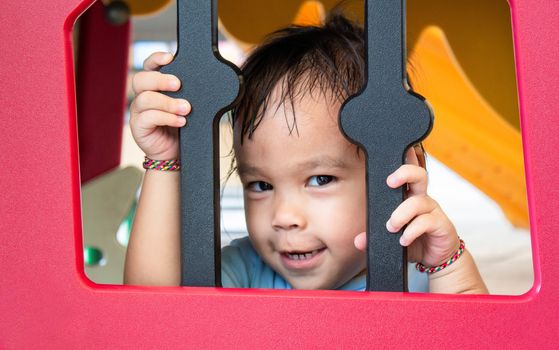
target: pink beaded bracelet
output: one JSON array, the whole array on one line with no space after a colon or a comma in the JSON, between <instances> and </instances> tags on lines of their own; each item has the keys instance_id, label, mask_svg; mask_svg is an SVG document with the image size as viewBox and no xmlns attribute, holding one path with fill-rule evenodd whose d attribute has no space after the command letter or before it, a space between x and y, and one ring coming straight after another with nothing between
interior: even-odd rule
<instances>
[{"instance_id":1,"label":"pink beaded bracelet","mask_svg":"<svg viewBox=\"0 0 559 350\"><path fill-rule=\"evenodd\" d=\"M181 166L180 160L176 159L163 161L164 160L154 160L146 156L143 164L143 168L147 170L173 171L179 171Z\"/></svg>"},{"instance_id":2,"label":"pink beaded bracelet","mask_svg":"<svg viewBox=\"0 0 559 350\"><path fill-rule=\"evenodd\" d=\"M431 274L442 270L450 265L456 261L463 253L465 249L465 245L464 241L460 238L460 244L459 248L453 255L449 260L440 265L433 267L428 267L420 263L421 262L416 263L416 269L421 272L425 272Z\"/></svg>"}]
</instances>

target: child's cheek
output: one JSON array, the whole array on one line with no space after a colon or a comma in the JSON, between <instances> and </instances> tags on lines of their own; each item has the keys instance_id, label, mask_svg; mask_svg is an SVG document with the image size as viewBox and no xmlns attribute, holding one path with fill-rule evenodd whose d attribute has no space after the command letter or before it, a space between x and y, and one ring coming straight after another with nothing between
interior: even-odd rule
<instances>
[{"instance_id":1,"label":"child's cheek","mask_svg":"<svg viewBox=\"0 0 559 350\"><path fill-rule=\"evenodd\" d=\"M321 199L315 203L316 206L314 212L316 216L316 222L319 223L324 234L328 234L333 239L343 242L343 246L353 246L353 240L358 233L365 231L366 219L366 214L365 199L357 193L354 193L350 196L333 196L327 199Z\"/></svg>"},{"instance_id":2,"label":"child's cheek","mask_svg":"<svg viewBox=\"0 0 559 350\"><path fill-rule=\"evenodd\" d=\"M336 221L344 222L353 227L363 225L362 229L364 230L367 210L366 207L366 189L364 184L364 180L356 179L354 181L342 183L343 184L334 195L330 196L329 200L323 203L328 206L325 209L331 217L336 219Z\"/></svg>"},{"instance_id":3,"label":"child's cheek","mask_svg":"<svg viewBox=\"0 0 559 350\"><path fill-rule=\"evenodd\" d=\"M248 232L252 237L252 234L261 230L262 223L261 223L263 219L262 215L258 215L258 206L245 196L245 218L247 226Z\"/></svg>"}]
</instances>

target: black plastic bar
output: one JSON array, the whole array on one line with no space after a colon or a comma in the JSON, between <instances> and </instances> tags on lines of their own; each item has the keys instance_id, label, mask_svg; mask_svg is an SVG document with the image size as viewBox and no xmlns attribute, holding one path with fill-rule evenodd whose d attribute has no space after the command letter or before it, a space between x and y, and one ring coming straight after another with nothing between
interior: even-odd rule
<instances>
[{"instance_id":1,"label":"black plastic bar","mask_svg":"<svg viewBox=\"0 0 559 350\"><path fill-rule=\"evenodd\" d=\"M404 163L405 149L425 138L432 128L433 118L431 110L422 97L410 91L406 83L405 2L401 0L367 0L365 9L367 56L367 82L363 92L345 102L340 115L341 126L345 134L365 150L367 161L368 214L367 226L368 256L367 290L382 291L407 291L407 263L406 250L398 243L402 232L395 234L387 231L385 225L391 214L403 200L404 189L390 189L386 183L386 177Z\"/></svg>"},{"instance_id":2,"label":"black plastic bar","mask_svg":"<svg viewBox=\"0 0 559 350\"><path fill-rule=\"evenodd\" d=\"M162 69L162 72L176 75L181 80L182 86L178 92L169 96L186 98L192 104L192 110L188 118L188 124L180 130L181 156L182 167L181 172L181 286L220 286L220 235L219 194L220 190L219 153L219 122L222 115L237 96L239 84L239 70L219 55L217 45L217 9L215 0L177 0L178 50L172 63Z\"/></svg>"}]
</instances>

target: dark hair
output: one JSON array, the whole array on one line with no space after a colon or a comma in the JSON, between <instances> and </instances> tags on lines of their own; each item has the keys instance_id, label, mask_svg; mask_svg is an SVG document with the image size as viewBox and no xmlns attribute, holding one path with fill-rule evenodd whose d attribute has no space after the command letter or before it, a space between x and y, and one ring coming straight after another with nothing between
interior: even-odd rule
<instances>
[{"instance_id":1,"label":"dark hair","mask_svg":"<svg viewBox=\"0 0 559 350\"><path fill-rule=\"evenodd\" d=\"M287 122L291 132L297 129L294 103L305 94L317 91L327 98L334 98L342 103L349 97L360 92L365 83L365 46L363 29L358 23L347 18L343 13L343 1L331 11L322 26L291 26L277 31L269 35L263 44L252 53L241 67L244 79L243 88L239 97L233 105L231 112L231 125L235 128L240 127L240 143L246 137L250 139L260 123L269 106L271 94L276 85L281 83L281 96L277 107L290 103L293 114L292 123ZM425 150L420 142L414 146L420 165L425 169ZM231 157L231 169L226 178L227 180L236 170L235 157ZM359 155L360 149L357 145L356 149ZM231 148L231 154L235 153Z\"/></svg>"},{"instance_id":2,"label":"dark hair","mask_svg":"<svg viewBox=\"0 0 559 350\"><path fill-rule=\"evenodd\" d=\"M240 119L241 134L241 144L245 136L250 138L260 123L269 106L271 94L277 85L281 83L280 96L278 107L287 103L291 105L294 115L292 122L287 121L291 132L297 128L293 106L297 99L310 92L318 92L327 97L343 102L350 96L360 91L365 81L365 50L363 30L359 25L343 16L339 10L329 15L322 26L291 26L277 31L268 36L264 43L251 54L241 68L244 77L243 88L232 110L232 123L236 128Z\"/></svg>"}]
</instances>

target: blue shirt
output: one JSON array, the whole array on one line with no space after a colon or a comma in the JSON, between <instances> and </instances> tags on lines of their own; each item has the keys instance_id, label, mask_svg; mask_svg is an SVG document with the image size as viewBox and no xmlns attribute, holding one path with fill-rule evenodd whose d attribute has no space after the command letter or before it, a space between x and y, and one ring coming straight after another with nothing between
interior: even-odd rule
<instances>
[{"instance_id":1,"label":"blue shirt","mask_svg":"<svg viewBox=\"0 0 559 350\"><path fill-rule=\"evenodd\" d=\"M253 247L248 237L233 240L230 245L222 249L221 267L222 287L237 288L259 288L282 289L293 289L285 279L264 263ZM428 292L428 279L426 275L418 272L412 264L408 264L408 288L410 292ZM366 281L366 276L362 274L349 281L337 290L365 291Z\"/></svg>"}]
</instances>

